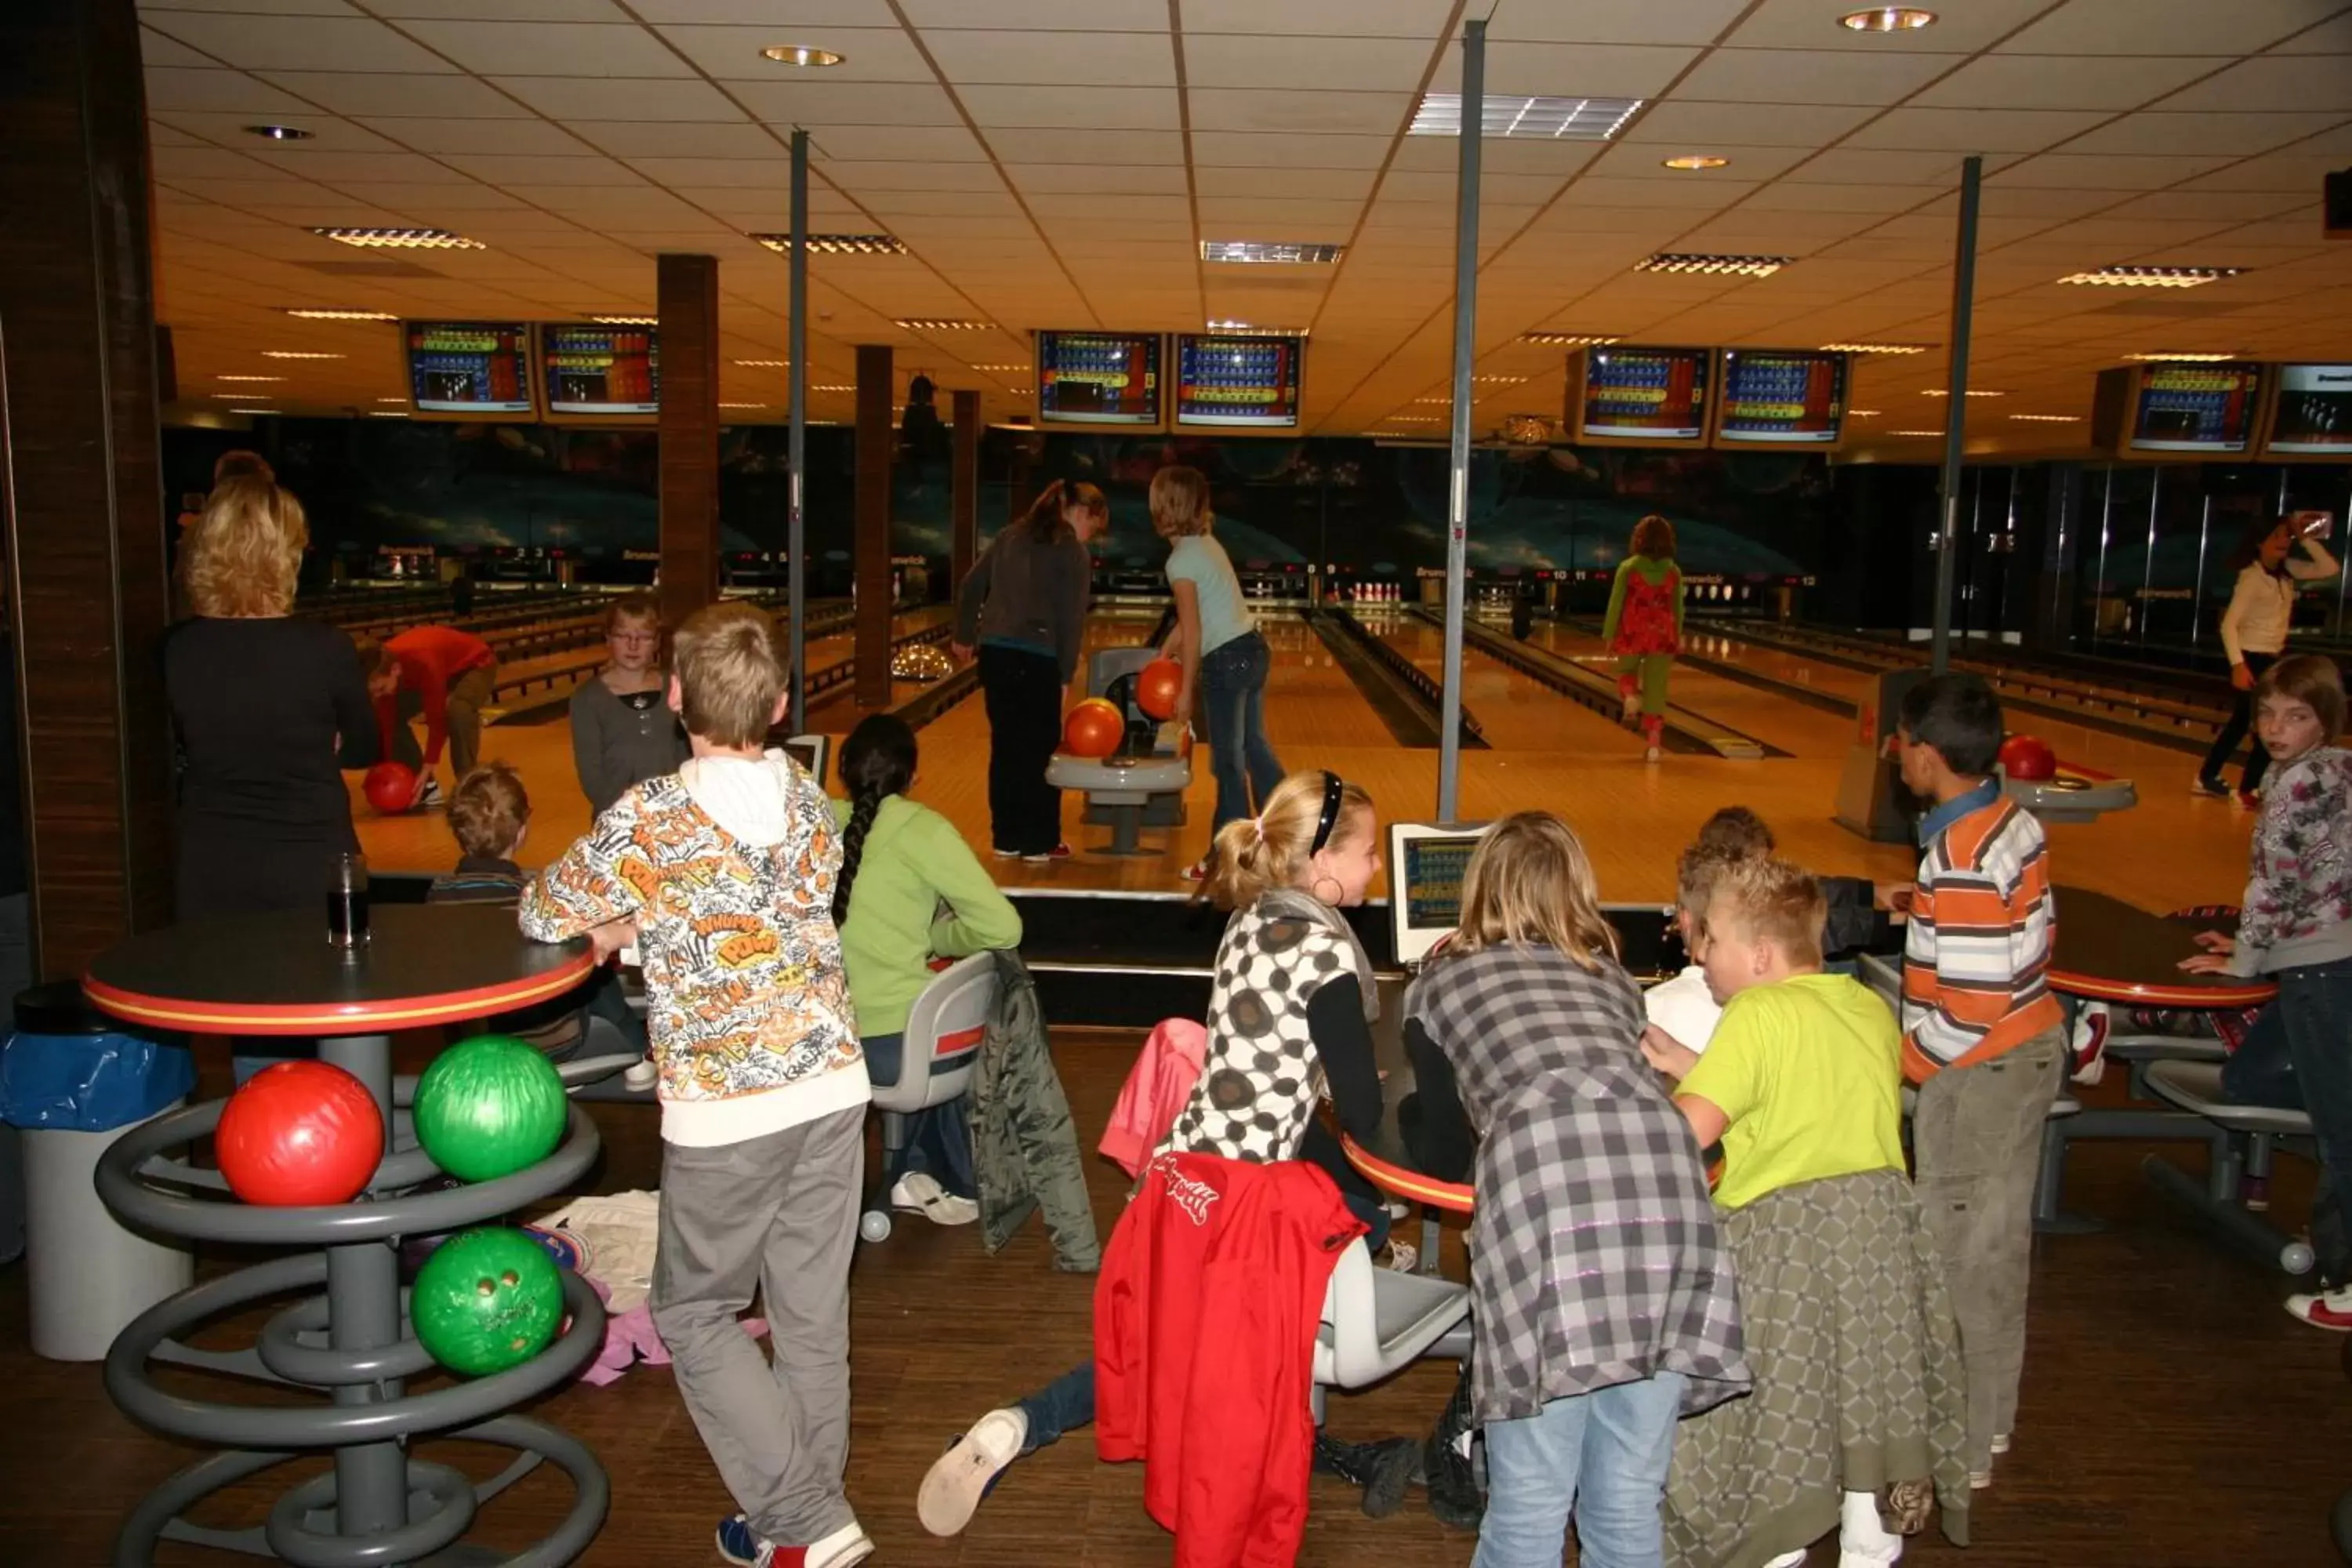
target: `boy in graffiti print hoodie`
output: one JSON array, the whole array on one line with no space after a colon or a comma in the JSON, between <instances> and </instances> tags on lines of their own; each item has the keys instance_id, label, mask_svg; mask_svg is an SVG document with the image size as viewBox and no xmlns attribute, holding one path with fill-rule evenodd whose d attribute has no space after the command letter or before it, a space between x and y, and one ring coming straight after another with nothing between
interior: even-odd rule
<instances>
[{"instance_id":1,"label":"boy in graffiti print hoodie","mask_svg":"<svg viewBox=\"0 0 2352 1568\"><path fill-rule=\"evenodd\" d=\"M741 1512L719 1524L720 1554L745 1568L848 1568L873 1551L843 1493L849 1417L846 1287L861 1194L864 1114L870 1092L830 902L842 856L832 811L820 784L782 753L761 752L762 738L782 714L787 671L765 616L749 605L719 605L697 613L677 633L669 700L684 720L693 754L677 773L633 786L525 894L519 917L525 934L547 942L590 934L601 954L634 939L642 957L665 1143L651 1308L676 1364L679 1392ZM736 1321L757 1288L775 1331L773 1373Z\"/></svg>"}]
</instances>

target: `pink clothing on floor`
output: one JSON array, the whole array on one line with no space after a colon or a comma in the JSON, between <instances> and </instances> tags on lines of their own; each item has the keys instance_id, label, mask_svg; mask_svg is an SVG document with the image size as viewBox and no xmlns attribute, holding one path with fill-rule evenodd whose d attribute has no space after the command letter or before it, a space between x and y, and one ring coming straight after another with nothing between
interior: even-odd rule
<instances>
[{"instance_id":1,"label":"pink clothing on floor","mask_svg":"<svg viewBox=\"0 0 2352 1568\"><path fill-rule=\"evenodd\" d=\"M1208 1035L1203 1024L1188 1018L1164 1019L1148 1037L1115 1104L1098 1151L1132 1175L1139 1174L1183 1108L1200 1077L1206 1054Z\"/></svg>"}]
</instances>

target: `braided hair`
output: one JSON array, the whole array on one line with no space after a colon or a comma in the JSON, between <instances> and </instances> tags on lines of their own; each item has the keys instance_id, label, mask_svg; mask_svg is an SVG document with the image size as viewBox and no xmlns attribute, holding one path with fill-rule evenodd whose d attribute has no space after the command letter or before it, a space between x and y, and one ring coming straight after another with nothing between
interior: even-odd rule
<instances>
[{"instance_id":1,"label":"braided hair","mask_svg":"<svg viewBox=\"0 0 2352 1568\"><path fill-rule=\"evenodd\" d=\"M844 859L835 885L831 914L837 927L845 921L866 838L884 799L905 791L914 776L919 753L914 731L905 721L887 713L875 713L861 721L845 739L839 756L838 775L853 804L844 836Z\"/></svg>"}]
</instances>

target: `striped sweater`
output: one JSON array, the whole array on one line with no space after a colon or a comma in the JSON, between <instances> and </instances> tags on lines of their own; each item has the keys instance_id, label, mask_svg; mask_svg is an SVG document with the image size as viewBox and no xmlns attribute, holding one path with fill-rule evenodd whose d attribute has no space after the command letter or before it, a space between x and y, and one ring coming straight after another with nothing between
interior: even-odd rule
<instances>
[{"instance_id":1,"label":"striped sweater","mask_svg":"<svg viewBox=\"0 0 2352 1568\"><path fill-rule=\"evenodd\" d=\"M1965 812L1927 842L1918 871L1907 930L1903 975L1904 1064L1906 1076L1916 1083L1948 1067L1966 1067L1993 1058L2063 1022L2059 1005L2046 985L2057 928L2045 838L2039 821L2008 799L1997 795L1990 803Z\"/></svg>"}]
</instances>

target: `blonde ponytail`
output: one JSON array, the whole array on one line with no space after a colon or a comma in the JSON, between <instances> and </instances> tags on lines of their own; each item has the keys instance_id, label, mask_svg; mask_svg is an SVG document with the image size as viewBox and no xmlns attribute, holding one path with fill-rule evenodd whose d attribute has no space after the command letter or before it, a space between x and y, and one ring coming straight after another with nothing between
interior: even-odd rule
<instances>
[{"instance_id":1,"label":"blonde ponytail","mask_svg":"<svg viewBox=\"0 0 2352 1568\"><path fill-rule=\"evenodd\" d=\"M1230 821L1216 834L1202 895L1223 908L1233 909L1253 904L1269 889L1299 886L1315 851L1317 833L1323 817L1327 792L1335 784L1339 797L1335 817L1324 846L1350 843L1365 829L1372 809L1371 797L1360 786L1318 769L1288 774L1267 797L1257 817Z\"/></svg>"}]
</instances>

